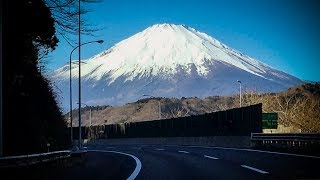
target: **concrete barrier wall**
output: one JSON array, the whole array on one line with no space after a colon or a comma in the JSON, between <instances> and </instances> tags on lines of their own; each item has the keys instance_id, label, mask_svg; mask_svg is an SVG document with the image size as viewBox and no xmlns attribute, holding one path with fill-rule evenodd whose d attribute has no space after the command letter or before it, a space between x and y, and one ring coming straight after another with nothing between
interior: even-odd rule
<instances>
[{"instance_id":1,"label":"concrete barrier wall","mask_svg":"<svg viewBox=\"0 0 320 180\"><path fill-rule=\"evenodd\" d=\"M187 145L210 146L232 147L243 148L249 148L251 147L251 143L250 136L210 136L206 137L167 137L145 138L123 138L107 139L91 140L86 142L89 144L94 144L115 145Z\"/></svg>"}]
</instances>

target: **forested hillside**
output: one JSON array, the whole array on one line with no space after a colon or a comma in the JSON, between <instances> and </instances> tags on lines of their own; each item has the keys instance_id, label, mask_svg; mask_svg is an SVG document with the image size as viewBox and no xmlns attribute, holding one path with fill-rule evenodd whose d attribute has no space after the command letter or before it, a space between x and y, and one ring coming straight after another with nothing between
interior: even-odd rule
<instances>
[{"instance_id":1,"label":"forested hillside","mask_svg":"<svg viewBox=\"0 0 320 180\"><path fill-rule=\"evenodd\" d=\"M82 109L83 123L88 126L90 118L90 108L93 112L91 117L93 125L102 124L107 124L142 121L159 119L159 111L161 114L161 118L167 118L178 117L201 114L228 109L240 106L238 94L233 96L213 96L202 99L194 97L192 98L183 98L179 99L175 98L148 98L140 100L134 103L130 103L123 106L115 107L107 106L101 107L88 107ZM246 106L259 103L263 103L263 112L277 112L279 115L279 124L285 127L291 127L292 131L313 132L320 132L320 84L318 83L313 84L310 83L299 86L293 87L285 91L278 93L258 94L251 90L244 90L242 97L242 106ZM75 119L77 119L76 109L73 114ZM69 113L64 116L67 120L69 117ZM78 125L76 120L73 125L76 126ZM159 103L161 108L159 109Z\"/></svg>"}]
</instances>

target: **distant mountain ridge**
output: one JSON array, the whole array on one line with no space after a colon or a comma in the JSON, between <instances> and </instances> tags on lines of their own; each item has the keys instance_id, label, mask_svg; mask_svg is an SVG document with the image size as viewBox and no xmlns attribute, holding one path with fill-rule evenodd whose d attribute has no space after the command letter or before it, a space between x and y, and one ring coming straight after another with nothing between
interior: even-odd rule
<instances>
[{"instance_id":1,"label":"distant mountain ridge","mask_svg":"<svg viewBox=\"0 0 320 180\"><path fill-rule=\"evenodd\" d=\"M160 97L203 97L215 95L228 95L238 93L239 87L237 80L240 80L244 88L254 89L260 92L275 92L287 89L295 85L302 84L303 81L295 77L273 68L229 47L206 34L184 25L164 24L156 24L118 43L109 49L87 60L85 64L82 64L82 94L83 102L92 105L119 105L135 101L142 98L144 94ZM49 75L55 83L57 87L61 92L57 91L59 93L63 108L68 110L69 90L69 65L65 65ZM78 76L78 70L77 65L73 65L72 70L73 79L76 80ZM76 98L77 92L75 88L74 94ZM73 86L77 85L75 80Z\"/></svg>"}]
</instances>

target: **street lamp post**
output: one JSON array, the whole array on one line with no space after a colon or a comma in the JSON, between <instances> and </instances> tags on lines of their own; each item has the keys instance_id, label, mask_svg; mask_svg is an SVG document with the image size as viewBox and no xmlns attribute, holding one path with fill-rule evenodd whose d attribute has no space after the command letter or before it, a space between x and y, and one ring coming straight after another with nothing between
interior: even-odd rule
<instances>
[{"instance_id":1,"label":"street lamp post","mask_svg":"<svg viewBox=\"0 0 320 180\"><path fill-rule=\"evenodd\" d=\"M91 129L92 123L92 110L90 106L89 122L89 126Z\"/></svg>"},{"instance_id":2,"label":"street lamp post","mask_svg":"<svg viewBox=\"0 0 320 180\"><path fill-rule=\"evenodd\" d=\"M241 92L242 94L241 89L241 81L239 80L236 81L239 83L240 89L240 96L239 94L240 98L240 109L242 106L242 96Z\"/></svg>"},{"instance_id":3,"label":"street lamp post","mask_svg":"<svg viewBox=\"0 0 320 180\"><path fill-rule=\"evenodd\" d=\"M81 134L82 136L81 129L81 79L80 81L81 75L80 76L81 72L81 14L80 10L81 10L80 6L81 4L80 0L78 0L78 47L79 45L78 52L78 59L79 63L78 68L79 66L78 72L79 70L78 75L79 79L78 80L78 95L79 107L78 111L79 127L79 149L81 149L81 144L82 146L81 140L82 142Z\"/></svg>"},{"instance_id":4,"label":"street lamp post","mask_svg":"<svg viewBox=\"0 0 320 180\"><path fill-rule=\"evenodd\" d=\"M161 118L161 105L160 98L158 102L159 112L159 118L161 121L162 116Z\"/></svg>"},{"instance_id":5,"label":"street lamp post","mask_svg":"<svg viewBox=\"0 0 320 180\"><path fill-rule=\"evenodd\" d=\"M159 99L158 104L159 119L161 120L161 103ZM154 96L150 95L148 95L144 94L143 96L154 98L156 98Z\"/></svg>"},{"instance_id":6,"label":"street lamp post","mask_svg":"<svg viewBox=\"0 0 320 180\"><path fill-rule=\"evenodd\" d=\"M84 43L81 44L73 48L71 52L70 51L69 62L69 73L70 77L69 80L70 102L70 126L71 142L73 141L73 127L72 122L73 124L72 106L72 73L71 69L72 65L72 54L78 47L80 50L80 47L87 44L96 43L102 44L105 41L101 40L97 40L95 41L91 41ZM79 135L81 135L81 120L79 120L79 131L80 129ZM79 82L80 82L80 68L79 70ZM79 69L81 63L79 57ZM80 90L79 92L79 98L80 96ZM81 137L79 137L79 140L81 140ZM79 83L79 87L80 87L80 83ZM81 101L80 99L79 103ZM80 115L79 118L81 118ZM79 110L80 112L80 107Z\"/></svg>"}]
</instances>

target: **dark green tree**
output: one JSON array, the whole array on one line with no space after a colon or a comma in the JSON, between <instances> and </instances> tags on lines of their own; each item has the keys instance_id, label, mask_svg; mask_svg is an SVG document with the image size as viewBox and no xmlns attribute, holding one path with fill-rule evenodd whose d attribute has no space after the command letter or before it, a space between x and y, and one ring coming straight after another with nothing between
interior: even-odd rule
<instances>
[{"instance_id":1,"label":"dark green tree","mask_svg":"<svg viewBox=\"0 0 320 180\"><path fill-rule=\"evenodd\" d=\"M47 151L47 143L49 143L51 150L65 149L69 143L69 139L64 120L58 106L49 81L42 76L38 69L40 56L44 55L53 50L57 46L58 40L56 36L55 25L55 21L52 17L50 10L46 5L43 0L18 0L20 1L5 0L3 3L3 20L4 24L3 33L3 103L3 131L4 155L27 154Z\"/></svg>"}]
</instances>

